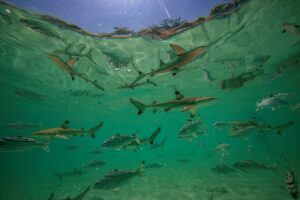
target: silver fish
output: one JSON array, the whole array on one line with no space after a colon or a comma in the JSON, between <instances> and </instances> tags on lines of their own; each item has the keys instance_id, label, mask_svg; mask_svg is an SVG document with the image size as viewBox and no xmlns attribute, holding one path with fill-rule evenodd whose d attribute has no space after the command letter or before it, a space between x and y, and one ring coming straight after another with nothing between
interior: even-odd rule
<instances>
[{"instance_id":1,"label":"silver fish","mask_svg":"<svg viewBox=\"0 0 300 200\"><path fill-rule=\"evenodd\" d=\"M290 23L286 23L282 25L283 29L282 33L284 33L289 32L294 34L298 36L300 36L300 26L295 24Z\"/></svg>"},{"instance_id":2,"label":"silver fish","mask_svg":"<svg viewBox=\"0 0 300 200\"><path fill-rule=\"evenodd\" d=\"M49 147L48 143L44 142L38 141L32 138L19 136L16 136L12 137L5 137L0 139L0 152L17 152L31 150L37 148L41 148L47 152L49 152Z\"/></svg>"},{"instance_id":3,"label":"silver fish","mask_svg":"<svg viewBox=\"0 0 300 200\"><path fill-rule=\"evenodd\" d=\"M263 163L258 162L251 160L243 160L245 161L240 161L235 163L233 166L235 168L241 170L252 170L250 169L257 170L271 170L276 171L278 168L278 163L274 163L273 165L267 165Z\"/></svg>"},{"instance_id":4,"label":"silver fish","mask_svg":"<svg viewBox=\"0 0 300 200\"><path fill-rule=\"evenodd\" d=\"M205 134L206 132L206 127L202 120L200 119L195 119L197 120L190 121L183 126L179 131L177 135L179 139L187 140L191 142L193 142L197 139L200 134Z\"/></svg>"},{"instance_id":5,"label":"silver fish","mask_svg":"<svg viewBox=\"0 0 300 200\"><path fill-rule=\"evenodd\" d=\"M69 177L80 176L84 173L82 171L74 168L72 171L63 173L55 172L54 171L54 175L60 180L63 180L64 177Z\"/></svg>"},{"instance_id":6,"label":"silver fish","mask_svg":"<svg viewBox=\"0 0 300 200\"><path fill-rule=\"evenodd\" d=\"M292 106L290 107L292 111L299 111L300 109L300 102L298 103L294 106Z\"/></svg>"},{"instance_id":7,"label":"silver fish","mask_svg":"<svg viewBox=\"0 0 300 200\"><path fill-rule=\"evenodd\" d=\"M139 168L135 170L115 170L110 172L105 175L94 184L93 188L95 189L102 190L115 189L124 184L133 178L137 176L142 176L144 172L144 162L142 162Z\"/></svg>"},{"instance_id":8,"label":"silver fish","mask_svg":"<svg viewBox=\"0 0 300 200\"><path fill-rule=\"evenodd\" d=\"M265 98L260 101L256 103L256 111L258 111L266 107L271 107L273 112L274 111L279 107L287 106L289 104L287 100L286 99L292 95L288 93L277 93L279 94L271 95L270 96L270 97Z\"/></svg>"},{"instance_id":9,"label":"silver fish","mask_svg":"<svg viewBox=\"0 0 300 200\"><path fill-rule=\"evenodd\" d=\"M106 165L106 162L99 160L95 160L91 162L85 165L84 164L84 168L95 168L100 167Z\"/></svg>"},{"instance_id":10,"label":"silver fish","mask_svg":"<svg viewBox=\"0 0 300 200\"><path fill-rule=\"evenodd\" d=\"M23 130L35 128L41 128L42 126L42 124L38 124L23 122L15 122L13 123L8 123L5 128L13 130Z\"/></svg>"},{"instance_id":11,"label":"silver fish","mask_svg":"<svg viewBox=\"0 0 300 200\"><path fill-rule=\"evenodd\" d=\"M102 146L103 148L107 148L119 150L124 148L128 145L133 142L137 142L135 143L140 144L140 141L138 137L137 133L132 134L134 135L125 135L117 134L112 136L108 139L103 142Z\"/></svg>"},{"instance_id":12,"label":"silver fish","mask_svg":"<svg viewBox=\"0 0 300 200\"><path fill-rule=\"evenodd\" d=\"M227 122L220 121L216 121L215 123L214 121L213 127L217 129L223 128L229 125Z\"/></svg>"}]
</instances>

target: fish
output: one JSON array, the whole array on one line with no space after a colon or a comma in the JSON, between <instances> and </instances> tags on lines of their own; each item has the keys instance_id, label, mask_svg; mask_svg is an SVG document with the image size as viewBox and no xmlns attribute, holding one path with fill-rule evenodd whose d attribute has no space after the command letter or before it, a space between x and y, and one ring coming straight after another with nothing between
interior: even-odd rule
<instances>
[{"instance_id":1,"label":"fish","mask_svg":"<svg viewBox=\"0 0 300 200\"><path fill-rule=\"evenodd\" d=\"M161 131L161 127L158 127L150 136L149 138L145 138L141 139L139 138L137 133L135 133L132 135L122 135L118 134L113 136L107 140L102 144L102 147L110 148L119 150L122 149L137 150L135 149L141 148L145 145L149 143L151 145L155 144L154 143L154 141L160 132Z\"/></svg>"},{"instance_id":2,"label":"fish","mask_svg":"<svg viewBox=\"0 0 300 200\"><path fill-rule=\"evenodd\" d=\"M147 105L141 102L140 102L133 98L130 98L130 102L138 109L138 113L136 114L140 115L148 108L153 108L155 113L157 109L161 109L167 112L173 109L177 108L181 108L182 112L189 111L192 118L196 115L197 109L198 106L212 103L218 100L217 98L213 97L184 97L180 92L176 90L175 93L176 97L174 100L162 102L158 102L154 101L152 104Z\"/></svg>"},{"instance_id":3,"label":"fish","mask_svg":"<svg viewBox=\"0 0 300 200\"><path fill-rule=\"evenodd\" d=\"M127 83L123 85L118 87L118 89L128 89L126 88L135 89L137 87L139 87L145 85L152 85L156 87L157 85L157 84L149 79L148 78L145 82L137 83L135 83L135 81L129 84L127 84Z\"/></svg>"},{"instance_id":4,"label":"fish","mask_svg":"<svg viewBox=\"0 0 300 200\"><path fill-rule=\"evenodd\" d=\"M132 169L126 170L114 170L106 174L96 182L93 186L94 189L101 190L117 189L119 186L123 185L129 181L130 180L137 176L143 176L144 174L144 167L145 163L146 162L142 161L139 168L135 170L130 170Z\"/></svg>"},{"instance_id":5,"label":"fish","mask_svg":"<svg viewBox=\"0 0 300 200\"><path fill-rule=\"evenodd\" d=\"M151 164L145 165L145 169L148 168L154 169L161 168L166 166L166 164L158 163L153 163Z\"/></svg>"},{"instance_id":6,"label":"fish","mask_svg":"<svg viewBox=\"0 0 300 200\"><path fill-rule=\"evenodd\" d=\"M284 74L290 71L292 72L296 70L299 70L300 56L300 54L299 53L295 53L297 54L292 55L287 58L283 59L285 60L280 64L279 65L275 70L276 73L274 79L279 77Z\"/></svg>"},{"instance_id":7,"label":"fish","mask_svg":"<svg viewBox=\"0 0 300 200\"><path fill-rule=\"evenodd\" d=\"M18 88L17 90L16 88L15 94L18 96L24 97L24 98L36 101L43 101L45 100L45 96L43 95L41 95L35 92L25 89Z\"/></svg>"},{"instance_id":8,"label":"fish","mask_svg":"<svg viewBox=\"0 0 300 200\"><path fill-rule=\"evenodd\" d=\"M92 154L99 155L104 153L104 152L98 149L95 150L90 152Z\"/></svg>"},{"instance_id":9,"label":"fish","mask_svg":"<svg viewBox=\"0 0 300 200\"><path fill-rule=\"evenodd\" d=\"M56 172L54 172L54 174L60 181L63 180L64 177L71 177L78 176L80 177L83 173L82 171L77 169L73 168L73 170L69 172L62 173Z\"/></svg>"},{"instance_id":10,"label":"fish","mask_svg":"<svg viewBox=\"0 0 300 200\"><path fill-rule=\"evenodd\" d=\"M148 75L152 76L159 75L167 73L172 72L172 75L175 76L179 70L189 64L197 58L205 53L206 53L208 46L203 46L197 47L189 51L187 51L183 48L178 45L174 44L170 44L170 46L175 52L177 56L177 58L172 61L171 62L159 67L158 69L152 71L147 74Z\"/></svg>"},{"instance_id":11,"label":"fish","mask_svg":"<svg viewBox=\"0 0 300 200\"><path fill-rule=\"evenodd\" d=\"M195 141L198 137L201 134L205 134L206 132L206 128L204 123L201 119L197 119L192 121L188 121L179 131L177 135L178 138L184 140L186 140L190 142L195 142Z\"/></svg>"},{"instance_id":12,"label":"fish","mask_svg":"<svg viewBox=\"0 0 300 200\"><path fill-rule=\"evenodd\" d=\"M77 195L73 198L69 197L68 197L64 200L82 200L90 190L92 187L91 185L89 186L84 190ZM52 192L48 198L48 200L54 200L54 196L55 194L53 193Z\"/></svg>"},{"instance_id":13,"label":"fish","mask_svg":"<svg viewBox=\"0 0 300 200\"><path fill-rule=\"evenodd\" d=\"M215 151L216 152L221 154L221 158L222 160L226 160L228 155L228 152L231 147L231 145L227 143L222 143L224 142L220 143L216 146Z\"/></svg>"},{"instance_id":14,"label":"fish","mask_svg":"<svg viewBox=\"0 0 300 200\"><path fill-rule=\"evenodd\" d=\"M217 129L223 128L229 125L228 124L227 122L220 121L216 121L215 123L214 121L213 127Z\"/></svg>"},{"instance_id":15,"label":"fish","mask_svg":"<svg viewBox=\"0 0 300 200\"><path fill-rule=\"evenodd\" d=\"M81 129L77 129L69 128L69 121L65 121L60 127L47 129L42 130L38 131L32 133L33 136L44 137L52 139L54 137L63 139L67 140L74 136L83 136L84 133L88 133L92 138L95 138L95 133L103 126L103 122L100 122L99 124L87 131L82 128Z\"/></svg>"},{"instance_id":16,"label":"fish","mask_svg":"<svg viewBox=\"0 0 300 200\"><path fill-rule=\"evenodd\" d=\"M23 130L37 128L41 128L42 126L42 124L29 123L25 122L16 122L12 123L8 123L5 127L6 129L17 130Z\"/></svg>"},{"instance_id":17,"label":"fish","mask_svg":"<svg viewBox=\"0 0 300 200\"><path fill-rule=\"evenodd\" d=\"M211 168L212 171L218 174L223 174L221 175L227 174L234 173L232 172L237 172L237 170L227 165L223 164L219 165L214 166L216 167Z\"/></svg>"},{"instance_id":18,"label":"fish","mask_svg":"<svg viewBox=\"0 0 300 200\"><path fill-rule=\"evenodd\" d=\"M251 71L245 72L237 76L221 81L221 89L226 90L230 90L239 88L243 86L244 86L245 83L251 80L255 79L255 77L262 74L264 72L260 69L256 69Z\"/></svg>"},{"instance_id":19,"label":"fish","mask_svg":"<svg viewBox=\"0 0 300 200\"><path fill-rule=\"evenodd\" d=\"M72 151L77 150L82 148L82 146L72 145L73 146L68 146L63 149L67 151Z\"/></svg>"},{"instance_id":20,"label":"fish","mask_svg":"<svg viewBox=\"0 0 300 200\"><path fill-rule=\"evenodd\" d=\"M289 108L293 111L299 111L300 109L300 102L298 103L294 106L292 106Z\"/></svg>"},{"instance_id":21,"label":"fish","mask_svg":"<svg viewBox=\"0 0 300 200\"><path fill-rule=\"evenodd\" d=\"M263 163L258 162L251 160L242 160L244 161L239 161L234 164L233 166L235 169L242 170L256 170L254 169L261 170L269 170L276 171L278 168L278 163L274 163L273 165L267 165Z\"/></svg>"},{"instance_id":22,"label":"fish","mask_svg":"<svg viewBox=\"0 0 300 200\"><path fill-rule=\"evenodd\" d=\"M287 170L285 174L285 181L287 190L291 197L296 200L297 198L298 200L298 188L296 179L294 171L291 167L287 161L287 159L285 159L285 160L287 164Z\"/></svg>"},{"instance_id":23,"label":"fish","mask_svg":"<svg viewBox=\"0 0 300 200\"><path fill-rule=\"evenodd\" d=\"M300 36L300 26L296 24L288 23L286 23L282 25L283 30L282 33L284 33L289 32L294 34L298 36Z\"/></svg>"},{"instance_id":24,"label":"fish","mask_svg":"<svg viewBox=\"0 0 300 200\"><path fill-rule=\"evenodd\" d=\"M149 149L163 148L161 147L163 147L165 142L166 142L167 138L166 136L160 143L156 143L149 147Z\"/></svg>"},{"instance_id":25,"label":"fish","mask_svg":"<svg viewBox=\"0 0 300 200\"><path fill-rule=\"evenodd\" d=\"M84 168L96 168L106 165L106 162L99 160L95 160L91 162L85 165L84 164Z\"/></svg>"},{"instance_id":26,"label":"fish","mask_svg":"<svg viewBox=\"0 0 300 200\"><path fill-rule=\"evenodd\" d=\"M215 79L211 77L210 73L209 72L206 68L202 68L203 73L203 77L205 81L210 82L214 81Z\"/></svg>"},{"instance_id":27,"label":"fish","mask_svg":"<svg viewBox=\"0 0 300 200\"><path fill-rule=\"evenodd\" d=\"M19 136L14 136L12 137L5 137L0 139L0 152L20 152L30 150L37 148L41 148L45 151L49 153L50 152L49 147L49 143L35 140L35 139L29 137Z\"/></svg>"},{"instance_id":28,"label":"fish","mask_svg":"<svg viewBox=\"0 0 300 200\"><path fill-rule=\"evenodd\" d=\"M271 107L273 111L280 107L287 106L289 103L286 99L292 95L288 93L277 93L279 94L271 95L266 98L264 98L258 102L256 104L256 111L258 111L266 107Z\"/></svg>"}]
</instances>

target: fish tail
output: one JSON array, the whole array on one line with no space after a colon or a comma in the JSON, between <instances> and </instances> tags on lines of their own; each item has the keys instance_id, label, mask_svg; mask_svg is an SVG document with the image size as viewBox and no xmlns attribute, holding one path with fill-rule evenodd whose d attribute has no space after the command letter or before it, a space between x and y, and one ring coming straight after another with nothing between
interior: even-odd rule
<instances>
[{"instance_id":1,"label":"fish tail","mask_svg":"<svg viewBox=\"0 0 300 200\"><path fill-rule=\"evenodd\" d=\"M95 134L103 125L103 121L101 122L96 126L92 128L89 130L88 131L88 132L92 138L95 138Z\"/></svg>"},{"instance_id":2,"label":"fish tail","mask_svg":"<svg viewBox=\"0 0 300 200\"><path fill-rule=\"evenodd\" d=\"M161 127L158 127L152 134L148 139L149 142L152 146L154 143L154 141L159 133L160 133L161 129Z\"/></svg>"},{"instance_id":3,"label":"fish tail","mask_svg":"<svg viewBox=\"0 0 300 200\"><path fill-rule=\"evenodd\" d=\"M138 109L138 115L142 114L144 110L145 110L147 106L144 104L132 98L130 98L130 102Z\"/></svg>"},{"instance_id":4,"label":"fish tail","mask_svg":"<svg viewBox=\"0 0 300 200\"><path fill-rule=\"evenodd\" d=\"M45 142L43 145L42 149L48 153L50 153L49 144L50 143Z\"/></svg>"},{"instance_id":5,"label":"fish tail","mask_svg":"<svg viewBox=\"0 0 300 200\"><path fill-rule=\"evenodd\" d=\"M274 129L276 130L279 135L281 135L283 130L287 128L295 123L295 121L291 121L287 123L282 125L275 126Z\"/></svg>"},{"instance_id":6,"label":"fish tail","mask_svg":"<svg viewBox=\"0 0 300 200\"><path fill-rule=\"evenodd\" d=\"M54 172L54 175L61 181L63 178L63 174L62 174L58 172Z\"/></svg>"}]
</instances>

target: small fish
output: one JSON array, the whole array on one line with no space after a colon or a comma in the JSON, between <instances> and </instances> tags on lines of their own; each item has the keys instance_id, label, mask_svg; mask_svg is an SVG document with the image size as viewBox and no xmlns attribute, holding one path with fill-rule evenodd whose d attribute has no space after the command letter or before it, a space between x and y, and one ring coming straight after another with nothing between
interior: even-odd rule
<instances>
[{"instance_id":1,"label":"small fish","mask_svg":"<svg viewBox=\"0 0 300 200\"><path fill-rule=\"evenodd\" d=\"M95 150L90 152L91 154L100 155L104 153L104 152L98 149Z\"/></svg>"},{"instance_id":2,"label":"small fish","mask_svg":"<svg viewBox=\"0 0 300 200\"><path fill-rule=\"evenodd\" d=\"M47 152L51 152L49 150L49 144L45 142L38 141L32 138L28 137L19 136L15 136L13 137L5 137L0 139L0 152L18 152L30 150L37 148L41 148Z\"/></svg>"},{"instance_id":3,"label":"small fish","mask_svg":"<svg viewBox=\"0 0 300 200\"><path fill-rule=\"evenodd\" d=\"M205 81L210 82L214 81L215 79L211 77L210 73L209 72L206 68L202 68L203 73L203 77Z\"/></svg>"},{"instance_id":4,"label":"small fish","mask_svg":"<svg viewBox=\"0 0 300 200\"><path fill-rule=\"evenodd\" d=\"M91 162L85 165L84 164L84 168L96 168L106 165L106 162L99 160L95 160Z\"/></svg>"},{"instance_id":5,"label":"small fish","mask_svg":"<svg viewBox=\"0 0 300 200\"><path fill-rule=\"evenodd\" d=\"M287 162L287 166L288 164L287 170L285 174L285 181L287 190L293 199L298 199L298 188L296 179L294 171ZM286 160L285 160L286 162L288 161Z\"/></svg>"},{"instance_id":6,"label":"small fish","mask_svg":"<svg viewBox=\"0 0 300 200\"><path fill-rule=\"evenodd\" d=\"M300 26L295 24L287 23L286 23L282 25L283 29L282 33L284 33L289 32L294 34L298 36L300 36Z\"/></svg>"},{"instance_id":7,"label":"small fish","mask_svg":"<svg viewBox=\"0 0 300 200\"><path fill-rule=\"evenodd\" d=\"M278 168L278 163L274 163L273 165L267 165L263 163L258 162L251 160L243 160L245 161L240 161L235 163L233 166L235 169L244 170L252 170L250 169L257 170L269 170L276 171Z\"/></svg>"},{"instance_id":8,"label":"small fish","mask_svg":"<svg viewBox=\"0 0 300 200\"><path fill-rule=\"evenodd\" d=\"M116 189L120 186L124 184L133 178L137 176L143 176L144 172L144 167L145 163L143 160L139 168L135 170L115 170L108 173L101 178L95 183L93 187L94 189L103 190Z\"/></svg>"},{"instance_id":9,"label":"small fish","mask_svg":"<svg viewBox=\"0 0 300 200\"><path fill-rule=\"evenodd\" d=\"M256 111L258 111L266 107L271 107L273 112L274 111L279 107L287 106L289 103L289 102L285 100L292 95L288 93L277 93L279 94L271 95L270 96L270 97L265 98L260 101L256 103Z\"/></svg>"},{"instance_id":10,"label":"small fish","mask_svg":"<svg viewBox=\"0 0 300 200\"><path fill-rule=\"evenodd\" d=\"M83 200L86 195L90 190L92 187L93 186L88 186L88 187L73 198L69 197L68 197L64 200Z\"/></svg>"},{"instance_id":11,"label":"small fish","mask_svg":"<svg viewBox=\"0 0 300 200\"><path fill-rule=\"evenodd\" d=\"M130 102L138 109L138 115L142 114L144 110L148 108L153 108L155 112L157 109L161 109L167 112L173 109L177 108L181 108L182 112L189 111L192 118L193 117L195 116L197 111L197 107L201 105L206 105L214 102L218 99L214 97L184 97L179 91L175 91L176 99L170 101L162 102L159 103L155 101L151 104L147 105L134 99L135 98L130 98Z\"/></svg>"},{"instance_id":12,"label":"small fish","mask_svg":"<svg viewBox=\"0 0 300 200\"><path fill-rule=\"evenodd\" d=\"M238 171L233 168L224 164L221 165L216 165L215 167L211 168L212 171L216 173L224 175L225 174L229 174L235 172L236 172Z\"/></svg>"},{"instance_id":13,"label":"small fish","mask_svg":"<svg viewBox=\"0 0 300 200\"><path fill-rule=\"evenodd\" d=\"M197 139L200 134L205 134L206 132L206 127L204 123L201 119L195 119L197 120L189 121L183 126L179 131L177 135L178 138L180 139L187 140L191 142L193 142Z\"/></svg>"},{"instance_id":14,"label":"small fish","mask_svg":"<svg viewBox=\"0 0 300 200\"><path fill-rule=\"evenodd\" d=\"M221 154L221 159L226 160L228 155L228 152L231 147L231 145L227 143L219 143L215 149L215 151Z\"/></svg>"},{"instance_id":15,"label":"small fish","mask_svg":"<svg viewBox=\"0 0 300 200\"><path fill-rule=\"evenodd\" d=\"M37 131L32 133L33 136L46 137L51 139L55 137L63 139L70 139L70 137L79 136L83 136L84 133L88 133L91 137L95 138L95 133L103 126L103 122L100 122L99 124L87 131L82 128L81 129L77 129L69 128L69 121L65 121L61 126L57 128L53 128Z\"/></svg>"},{"instance_id":16,"label":"small fish","mask_svg":"<svg viewBox=\"0 0 300 200\"><path fill-rule=\"evenodd\" d=\"M229 125L227 122L220 121L216 121L215 123L214 121L213 127L217 129L220 129L225 127Z\"/></svg>"},{"instance_id":17,"label":"small fish","mask_svg":"<svg viewBox=\"0 0 300 200\"><path fill-rule=\"evenodd\" d=\"M43 101L45 100L45 96L39 94L29 90L18 88L17 90L16 88L15 94L18 96L24 97L24 98L36 101Z\"/></svg>"},{"instance_id":18,"label":"small fish","mask_svg":"<svg viewBox=\"0 0 300 200\"><path fill-rule=\"evenodd\" d=\"M80 176L84 173L82 171L74 168L72 171L63 173L55 172L54 173L54 174L60 181L63 180L64 177L69 177Z\"/></svg>"},{"instance_id":19,"label":"small fish","mask_svg":"<svg viewBox=\"0 0 300 200\"><path fill-rule=\"evenodd\" d=\"M82 146L72 145L73 146L68 146L63 149L67 151L72 151L77 150L82 148Z\"/></svg>"},{"instance_id":20,"label":"small fish","mask_svg":"<svg viewBox=\"0 0 300 200\"><path fill-rule=\"evenodd\" d=\"M152 168L153 169L165 167L167 165L160 163L151 163L153 164L149 164L144 167L147 168Z\"/></svg>"},{"instance_id":21,"label":"small fish","mask_svg":"<svg viewBox=\"0 0 300 200\"><path fill-rule=\"evenodd\" d=\"M8 123L5 128L13 130L23 130L35 128L41 128L42 126L42 124L38 124L23 122L15 122L13 123Z\"/></svg>"},{"instance_id":22,"label":"small fish","mask_svg":"<svg viewBox=\"0 0 300 200\"><path fill-rule=\"evenodd\" d=\"M300 102L298 103L294 106L292 106L289 108L293 111L299 111L300 109Z\"/></svg>"}]
</instances>

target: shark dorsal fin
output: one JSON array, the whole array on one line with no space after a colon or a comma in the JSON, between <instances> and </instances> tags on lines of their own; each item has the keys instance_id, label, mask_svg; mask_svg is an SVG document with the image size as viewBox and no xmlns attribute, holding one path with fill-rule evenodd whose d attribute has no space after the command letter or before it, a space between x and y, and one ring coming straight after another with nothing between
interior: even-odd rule
<instances>
[{"instance_id":1,"label":"shark dorsal fin","mask_svg":"<svg viewBox=\"0 0 300 200\"><path fill-rule=\"evenodd\" d=\"M186 50L182 47L178 45L172 43L171 45L170 43L170 47L173 49L177 56L180 56L186 53Z\"/></svg>"},{"instance_id":2,"label":"shark dorsal fin","mask_svg":"<svg viewBox=\"0 0 300 200\"><path fill-rule=\"evenodd\" d=\"M69 125L69 121L67 120L63 123L62 123L60 127L66 129L67 129Z\"/></svg>"},{"instance_id":3,"label":"shark dorsal fin","mask_svg":"<svg viewBox=\"0 0 300 200\"><path fill-rule=\"evenodd\" d=\"M176 100L180 100L185 97L177 90L175 90L175 94Z\"/></svg>"}]
</instances>

